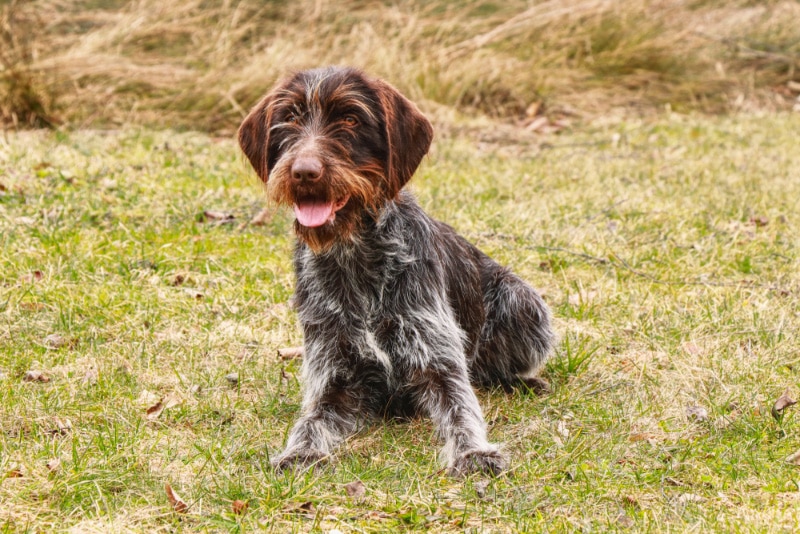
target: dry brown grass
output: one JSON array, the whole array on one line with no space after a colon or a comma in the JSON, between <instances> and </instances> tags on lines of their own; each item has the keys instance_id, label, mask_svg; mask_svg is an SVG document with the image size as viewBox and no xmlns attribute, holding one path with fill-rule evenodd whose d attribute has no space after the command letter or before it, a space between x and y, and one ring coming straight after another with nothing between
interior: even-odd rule
<instances>
[{"instance_id":1,"label":"dry brown grass","mask_svg":"<svg viewBox=\"0 0 800 534\"><path fill-rule=\"evenodd\" d=\"M549 0L533 4L522 0L493 3L477 0L454 2L449 0L396 2L300 0L290 3L279 2L179 0L174 2L98 0L36 0L28 3L12 2L2 8L2 52L0 56L0 114L5 124L51 125L61 121L73 126L105 126L129 123L229 131L237 125L246 109L278 78L290 70L325 64L353 64L392 81L432 113L449 108L524 122L527 113L598 115L616 110L645 112L664 107L719 112L744 106L791 107L795 95L786 83L799 80L800 42L800 3L787 1L636 0L622 3L609 0Z\"/></svg>"}]
</instances>

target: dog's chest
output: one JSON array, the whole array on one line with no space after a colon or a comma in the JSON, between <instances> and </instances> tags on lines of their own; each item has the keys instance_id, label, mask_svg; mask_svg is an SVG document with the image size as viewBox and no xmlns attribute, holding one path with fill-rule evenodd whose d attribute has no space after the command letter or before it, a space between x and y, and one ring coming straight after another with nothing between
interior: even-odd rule
<instances>
[{"instance_id":1,"label":"dog's chest","mask_svg":"<svg viewBox=\"0 0 800 534\"><path fill-rule=\"evenodd\" d=\"M398 310L393 295L403 289L398 287L397 280L402 277L405 269L414 261L404 249L395 246L388 250L383 244L369 243L362 246L339 250L323 255L315 255L307 250L299 250L296 259L297 280L296 299L302 322L334 321L338 318L343 322L369 329L384 320L386 316L402 315L402 310Z\"/></svg>"}]
</instances>

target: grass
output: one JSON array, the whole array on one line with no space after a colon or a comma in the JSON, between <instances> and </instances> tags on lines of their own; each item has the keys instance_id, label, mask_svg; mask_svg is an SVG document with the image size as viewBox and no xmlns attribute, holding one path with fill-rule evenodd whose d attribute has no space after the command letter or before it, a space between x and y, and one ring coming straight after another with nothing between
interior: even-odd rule
<instances>
[{"instance_id":1,"label":"grass","mask_svg":"<svg viewBox=\"0 0 800 534\"><path fill-rule=\"evenodd\" d=\"M554 391L545 397L481 393L492 440L503 443L512 458L510 471L493 481L476 476L460 482L443 476L429 420L373 426L345 445L333 466L298 476L276 476L267 461L280 447L300 405L299 361L278 359L276 349L301 343L296 318L286 304L292 292L290 214L279 209L264 226L241 225L261 209L261 192L231 141L200 134L150 130L22 132L0 138L0 488L0 532L322 531L360 532L653 531L789 532L798 528L798 471L786 458L800 448L795 407L786 408L779 422L769 414L774 401L785 392L797 399L800 305L797 130L798 114L699 118L669 113L654 121L597 122L583 130L545 139L475 121L440 130L432 153L412 183L423 206L542 290L553 309L561 341L546 370ZM166 497L166 482L190 505L187 514L177 514ZM364 497L349 497L345 486L358 480L366 486ZM233 223L201 216L208 210L234 214ZM245 514L232 513L236 499L249 503Z\"/></svg>"},{"instance_id":2,"label":"grass","mask_svg":"<svg viewBox=\"0 0 800 534\"><path fill-rule=\"evenodd\" d=\"M687 0L613 2L609 0L503 0L364 2L323 2L316 0L273 2L198 0L120 2L116 0L13 0L0 6L0 122L16 128L60 124L70 127L116 127L129 124L231 133L258 98L289 70L329 64L351 64L391 81L432 115L480 114L526 125L542 114L553 120L566 117L587 119L608 114L628 116L660 112L666 106L678 111L727 112L745 109L791 109L798 96L800 51L800 6L797 2L737 0L722 2Z\"/></svg>"}]
</instances>

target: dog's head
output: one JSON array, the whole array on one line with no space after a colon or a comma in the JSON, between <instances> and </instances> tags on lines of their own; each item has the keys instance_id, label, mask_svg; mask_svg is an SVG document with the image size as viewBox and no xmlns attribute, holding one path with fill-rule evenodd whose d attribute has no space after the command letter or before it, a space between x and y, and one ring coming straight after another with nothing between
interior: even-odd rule
<instances>
[{"instance_id":1,"label":"dog's head","mask_svg":"<svg viewBox=\"0 0 800 534\"><path fill-rule=\"evenodd\" d=\"M375 217L383 204L395 197L412 176L429 148L433 134L431 124L413 104L386 82L370 78L354 68L329 67L300 72L281 82L255 106L241 125L238 135L240 146L261 179L266 184L269 197L276 202L293 206L296 218L295 228L299 236L316 251L324 250L337 239L345 238L357 229L365 213Z\"/></svg>"}]
</instances>

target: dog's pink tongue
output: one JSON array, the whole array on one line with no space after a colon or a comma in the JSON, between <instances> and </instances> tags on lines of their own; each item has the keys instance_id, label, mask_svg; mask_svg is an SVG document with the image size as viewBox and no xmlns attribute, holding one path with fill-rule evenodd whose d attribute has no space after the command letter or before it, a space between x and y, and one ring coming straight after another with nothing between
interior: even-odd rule
<instances>
[{"instance_id":1,"label":"dog's pink tongue","mask_svg":"<svg viewBox=\"0 0 800 534\"><path fill-rule=\"evenodd\" d=\"M331 219L334 210L334 206L332 202L316 201L302 201L304 202L294 204L294 210L296 218L301 225L308 227L315 227L322 226Z\"/></svg>"}]
</instances>

